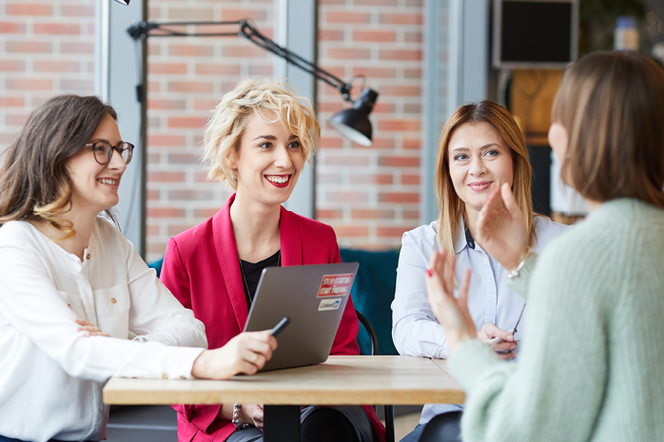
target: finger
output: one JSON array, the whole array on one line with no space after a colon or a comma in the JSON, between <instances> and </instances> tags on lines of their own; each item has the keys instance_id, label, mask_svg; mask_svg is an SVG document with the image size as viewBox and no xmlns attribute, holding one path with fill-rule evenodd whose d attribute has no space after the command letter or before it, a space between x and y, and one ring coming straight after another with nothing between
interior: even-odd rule
<instances>
[{"instance_id":1,"label":"finger","mask_svg":"<svg viewBox=\"0 0 664 442\"><path fill-rule=\"evenodd\" d=\"M82 326L91 327L93 327L93 324L89 322L79 318L75 318L77 319L73 319L73 323L74 322Z\"/></svg>"},{"instance_id":2,"label":"finger","mask_svg":"<svg viewBox=\"0 0 664 442\"><path fill-rule=\"evenodd\" d=\"M446 287L445 287L448 294L453 295L454 291L455 283L455 278L456 256L454 253L449 253L447 258L445 278Z\"/></svg>"},{"instance_id":3,"label":"finger","mask_svg":"<svg viewBox=\"0 0 664 442\"><path fill-rule=\"evenodd\" d=\"M495 353L503 360L510 361L515 359L516 356L514 352L509 352L507 353Z\"/></svg>"},{"instance_id":4,"label":"finger","mask_svg":"<svg viewBox=\"0 0 664 442\"><path fill-rule=\"evenodd\" d=\"M471 274L471 270L469 267L465 272L461 287L459 293L459 302L467 306L467 300Z\"/></svg>"},{"instance_id":5,"label":"finger","mask_svg":"<svg viewBox=\"0 0 664 442\"><path fill-rule=\"evenodd\" d=\"M486 323L483 327L488 336L494 337L498 337L502 340L510 342L514 340L512 332L504 330L498 327L492 323Z\"/></svg>"},{"instance_id":6,"label":"finger","mask_svg":"<svg viewBox=\"0 0 664 442\"><path fill-rule=\"evenodd\" d=\"M504 183L501 187L501 192L502 200L505 206L509 212L513 215L521 214L521 211L515 199L514 195L511 190L509 183Z\"/></svg>"},{"instance_id":7,"label":"finger","mask_svg":"<svg viewBox=\"0 0 664 442\"><path fill-rule=\"evenodd\" d=\"M516 343L512 342L503 341L501 340L500 342L491 346L492 350L496 351L497 352L511 352L515 351L517 346Z\"/></svg>"}]
</instances>

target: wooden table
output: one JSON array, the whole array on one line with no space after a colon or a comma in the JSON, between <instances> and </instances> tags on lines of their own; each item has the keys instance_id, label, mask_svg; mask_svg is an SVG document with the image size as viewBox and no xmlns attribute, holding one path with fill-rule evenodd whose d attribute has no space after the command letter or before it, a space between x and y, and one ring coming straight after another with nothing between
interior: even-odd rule
<instances>
[{"instance_id":1,"label":"wooden table","mask_svg":"<svg viewBox=\"0 0 664 442\"><path fill-rule=\"evenodd\" d=\"M325 363L303 367L265 372L252 376L237 376L227 381L193 380L166 380L113 378L104 386L103 397L105 404L173 404L260 403L265 404L265 415L264 440L268 442L299 440L299 404L340 405L370 404L379 405L418 405L426 403L462 403L464 399L463 391L447 372L446 361L402 356L330 356Z\"/></svg>"}]
</instances>

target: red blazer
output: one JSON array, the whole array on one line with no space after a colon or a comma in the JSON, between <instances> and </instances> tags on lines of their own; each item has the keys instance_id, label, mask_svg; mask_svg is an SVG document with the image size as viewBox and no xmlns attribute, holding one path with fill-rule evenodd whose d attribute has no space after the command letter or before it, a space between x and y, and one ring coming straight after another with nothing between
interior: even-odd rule
<instances>
[{"instance_id":1,"label":"red blazer","mask_svg":"<svg viewBox=\"0 0 664 442\"><path fill-rule=\"evenodd\" d=\"M221 347L243 330L248 314L234 233L230 217L230 207L234 199L234 194L218 213L206 221L170 239L167 247L160 279L185 308L192 309L196 317L205 324L209 348L213 349ZM341 262L335 233L330 226L298 215L281 207L280 220L281 256L282 266ZM174 405L178 415L178 441L224 441L236 429L230 421L214 421L222 405ZM333 355L359 355L359 347L356 341L358 322L352 300L349 299L331 350ZM379 441L383 441L385 430L370 406L362 406L369 416Z\"/></svg>"}]
</instances>

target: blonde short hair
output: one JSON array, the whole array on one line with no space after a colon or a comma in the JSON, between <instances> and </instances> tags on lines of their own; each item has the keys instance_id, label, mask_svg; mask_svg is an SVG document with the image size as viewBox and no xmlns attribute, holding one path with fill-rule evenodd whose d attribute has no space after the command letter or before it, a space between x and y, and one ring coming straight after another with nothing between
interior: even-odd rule
<instances>
[{"instance_id":1,"label":"blonde short hair","mask_svg":"<svg viewBox=\"0 0 664 442\"><path fill-rule=\"evenodd\" d=\"M237 186L237 172L230 167L227 160L236 160L239 154L241 138L250 119L255 114L265 119L263 112L274 113L277 117L272 121L280 121L284 127L299 137L305 159L309 159L311 152L317 148L320 138L320 127L309 100L296 94L291 87L282 81L273 81L266 78L260 79L245 79L238 83L234 89L226 94L216 108L213 116L206 126L204 137L204 162L211 167L207 179L222 181L235 190Z\"/></svg>"},{"instance_id":2,"label":"blonde short hair","mask_svg":"<svg viewBox=\"0 0 664 442\"><path fill-rule=\"evenodd\" d=\"M533 212L531 194L531 179L532 173L525 138L511 114L503 107L492 101L487 100L475 103L460 106L448 119L440 137L435 176L435 185L439 207L438 236L442 247L449 251L454 251L454 240L457 233L459 219L465 212L465 205L455 191L450 174L449 165L449 143L455 131L462 125L484 122L495 128L510 149L513 165L513 183L512 188L517 204L523 213L529 236L529 245L533 245L536 239L533 223Z\"/></svg>"}]
</instances>

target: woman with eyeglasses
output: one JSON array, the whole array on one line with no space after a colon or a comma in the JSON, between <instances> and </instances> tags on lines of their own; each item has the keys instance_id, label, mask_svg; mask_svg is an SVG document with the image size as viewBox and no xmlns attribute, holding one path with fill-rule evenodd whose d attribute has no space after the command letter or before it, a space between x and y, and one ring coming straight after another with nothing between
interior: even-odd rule
<instances>
[{"instance_id":1,"label":"woman with eyeglasses","mask_svg":"<svg viewBox=\"0 0 664 442\"><path fill-rule=\"evenodd\" d=\"M120 180L132 156L133 145L121 140L114 110L95 97L67 95L51 98L32 112L16 140L7 148L0 178L0 414L0 441L95 441L104 439L109 408L102 403L102 387L111 376L178 379L196 377L222 379L241 373L254 374L270 357L277 344L268 331L242 334L220 349L208 351L203 325L170 294L108 217L101 214L117 204Z\"/></svg>"},{"instance_id":2,"label":"woman with eyeglasses","mask_svg":"<svg viewBox=\"0 0 664 442\"><path fill-rule=\"evenodd\" d=\"M426 280L431 306L448 337L450 352L448 368L467 393L462 425L462 441L605 441L660 441L664 432L664 385L661 374L664 357L664 198L664 69L649 58L635 52L592 53L568 68L554 102L548 141L562 165L561 178L580 193L590 209L588 217L564 235L552 242L539 256L528 247L528 236L521 212L508 185L494 190L479 215L477 233L488 253L515 275L508 284L528 299L527 333L518 362L509 365L500 360L476 338L467 303L469 274L462 280L458 298L453 297L455 262L446 250L432 255ZM423 437L421 441L441 441L433 437Z\"/></svg>"}]
</instances>

